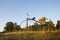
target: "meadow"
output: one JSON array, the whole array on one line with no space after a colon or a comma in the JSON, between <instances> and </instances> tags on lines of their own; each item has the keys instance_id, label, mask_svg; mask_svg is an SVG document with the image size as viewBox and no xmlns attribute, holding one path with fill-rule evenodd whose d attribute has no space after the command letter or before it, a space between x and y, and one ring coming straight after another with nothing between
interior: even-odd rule
<instances>
[{"instance_id":1,"label":"meadow","mask_svg":"<svg viewBox=\"0 0 60 40\"><path fill-rule=\"evenodd\" d=\"M12 32L4 33L0 33L0 40L60 40L60 31L56 31L58 30L54 31L24 31Z\"/></svg>"}]
</instances>

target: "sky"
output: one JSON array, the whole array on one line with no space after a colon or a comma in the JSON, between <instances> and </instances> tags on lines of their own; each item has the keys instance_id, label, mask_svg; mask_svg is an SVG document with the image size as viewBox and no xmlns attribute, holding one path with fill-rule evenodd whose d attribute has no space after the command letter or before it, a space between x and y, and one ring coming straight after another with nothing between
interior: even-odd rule
<instances>
[{"instance_id":1,"label":"sky","mask_svg":"<svg viewBox=\"0 0 60 40\"><path fill-rule=\"evenodd\" d=\"M37 20L43 16L47 17L47 18L52 20L56 25L58 19L59 21L60 19L60 0L0 0L0 32L3 31L4 27L5 27L7 22L11 21L15 23L16 21L18 25L19 23L19 26L21 22L26 19L27 16L26 15L27 12L30 16L28 17L36 17L36 21Z\"/></svg>"}]
</instances>

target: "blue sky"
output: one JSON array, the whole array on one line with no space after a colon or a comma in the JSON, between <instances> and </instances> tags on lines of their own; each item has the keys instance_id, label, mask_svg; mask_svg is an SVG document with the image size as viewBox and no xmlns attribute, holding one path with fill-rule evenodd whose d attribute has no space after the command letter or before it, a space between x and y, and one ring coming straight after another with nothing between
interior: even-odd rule
<instances>
[{"instance_id":1,"label":"blue sky","mask_svg":"<svg viewBox=\"0 0 60 40\"><path fill-rule=\"evenodd\" d=\"M20 24L22 20L25 20L26 18L26 13L28 12L31 17L34 17L35 15L36 19L42 18L40 17L44 16L48 18L49 19L50 19L55 23L58 21L56 20L60 20L60 0L0 0L0 31L3 31L3 29L5 26L6 22L12 21L13 22L17 22L17 24Z\"/></svg>"}]
</instances>

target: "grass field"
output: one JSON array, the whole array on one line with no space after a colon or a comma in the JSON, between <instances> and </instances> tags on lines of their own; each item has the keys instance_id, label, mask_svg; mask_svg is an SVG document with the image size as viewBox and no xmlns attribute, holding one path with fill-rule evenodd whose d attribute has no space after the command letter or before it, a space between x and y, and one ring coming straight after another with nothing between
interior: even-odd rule
<instances>
[{"instance_id":1,"label":"grass field","mask_svg":"<svg viewBox=\"0 0 60 40\"><path fill-rule=\"evenodd\" d=\"M0 36L0 40L60 40L60 31L20 31L16 32L11 32L5 33L1 35Z\"/></svg>"}]
</instances>

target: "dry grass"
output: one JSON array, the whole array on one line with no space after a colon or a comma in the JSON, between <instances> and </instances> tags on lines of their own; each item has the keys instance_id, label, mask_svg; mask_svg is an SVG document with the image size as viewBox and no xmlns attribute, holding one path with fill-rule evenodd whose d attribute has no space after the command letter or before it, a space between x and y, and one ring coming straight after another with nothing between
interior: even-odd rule
<instances>
[{"instance_id":1,"label":"dry grass","mask_svg":"<svg viewBox=\"0 0 60 40\"><path fill-rule=\"evenodd\" d=\"M12 32L4 33L5 37L4 36L4 40L60 40L60 31L56 31L58 30L54 31L24 31Z\"/></svg>"}]
</instances>

